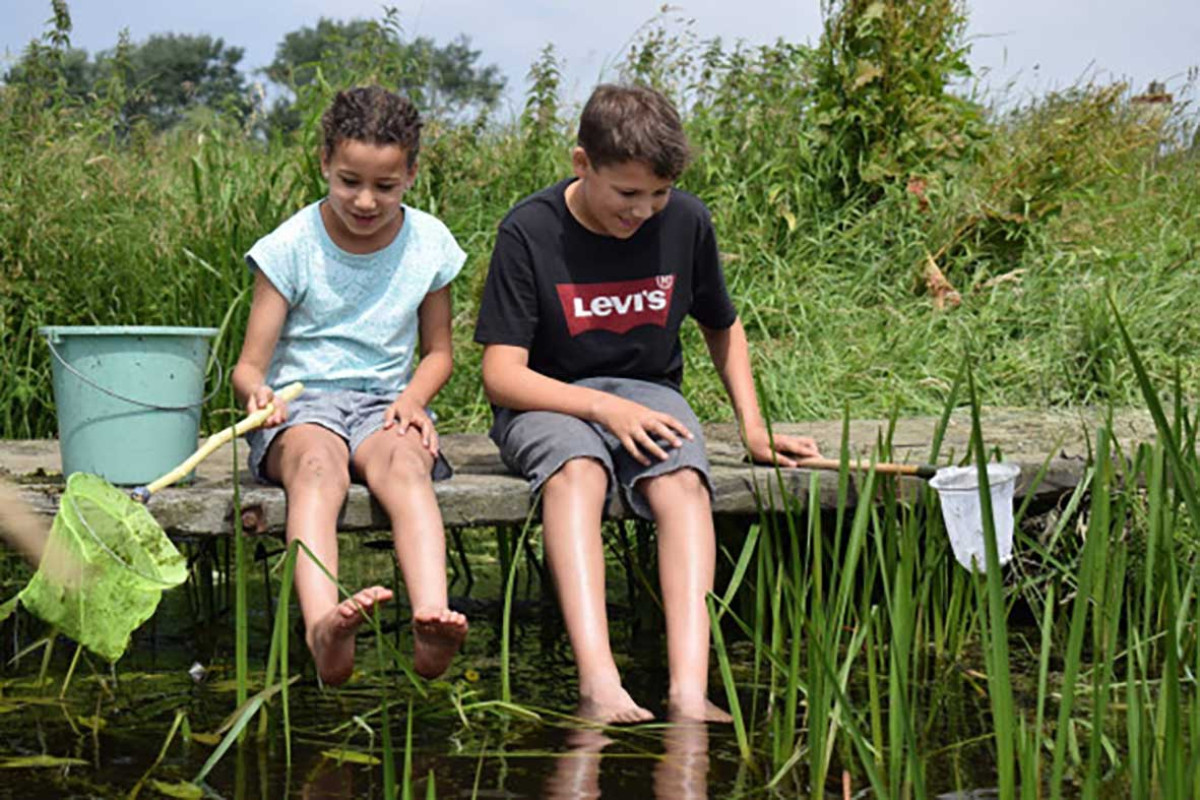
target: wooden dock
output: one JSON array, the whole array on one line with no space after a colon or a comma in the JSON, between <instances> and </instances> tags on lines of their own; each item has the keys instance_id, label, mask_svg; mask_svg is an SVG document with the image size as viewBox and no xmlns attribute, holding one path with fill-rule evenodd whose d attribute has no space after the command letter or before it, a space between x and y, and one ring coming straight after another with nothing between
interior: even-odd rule
<instances>
[{"instance_id":1,"label":"wooden dock","mask_svg":"<svg viewBox=\"0 0 1200 800\"><path fill-rule=\"evenodd\" d=\"M1017 496L1024 496L1035 474L1049 458L1049 471L1035 490L1038 499L1051 502L1075 487L1084 474L1089 450L1104 415L1087 412L1052 412L989 408L982 415L985 443L1022 467ZM443 435L442 447L456 471L455 478L435 485L446 525L453 527L521 524L530 513L530 498L524 481L506 471L493 444L484 435ZM192 484L165 490L153 498L148 507L169 534L180 537L227 536L233 529L232 450L226 449L200 467ZM746 464L733 425L717 424L706 427L715 493L713 510L718 517L745 518L757 515L760 487L779 485L772 469ZM19 484L24 497L42 513L53 514L64 484L56 440L0 440L0 475ZM243 470L241 474L241 501L244 527L251 532L281 534L285 518L285 496L280 488L255 484ZM927 462L937 420L933 417L898 419L890 435L893 461ZM389 522L362 485L353 485L343 509L339 528L347 532L387 529ZM1114 415L1113 433L1125 451L1154 438L1154 424L1147 413L1130 411ZM861 420L850 424L849 436L851 455L868 461L878 442L889 435L887 421ZM777 425L777 430L816 437L825 456L838 456L843 423L838 421ZM952 416L943 442L941 463L961 461L968 451L970 415L958 411ZM786 470L782 472L785 488L805 502L810 478L807 470ZM828 508L836 503L836 473L821 473L821 503ZM627 518L631 512L617 499L607 511L611 518Z\"/></svg>"}]
</instances>

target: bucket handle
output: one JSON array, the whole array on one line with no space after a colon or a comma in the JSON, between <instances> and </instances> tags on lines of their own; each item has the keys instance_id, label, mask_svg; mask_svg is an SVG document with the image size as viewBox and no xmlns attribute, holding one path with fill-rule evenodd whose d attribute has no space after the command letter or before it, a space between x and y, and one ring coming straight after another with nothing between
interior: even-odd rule
<instances>
[{"instance_id":1,"label":"bucket handle","mask_svg":"<svg viewBox=\"0 0 1200 800\"><path fill-rule=\"evenodd\" d=\"M53 342L47 336L46 343L55 359L70 373L92 388L104 394L119 400L148 409L162 411L186 411L202 407L216 396L221 389L223 382L223 369L219 358L213 361L216 368L218 377L215 388L198 403L175 406L166 406L144 402L125 396L101 386L89 378L66 361L57 350Z\"/></svg>"}]
</instances>

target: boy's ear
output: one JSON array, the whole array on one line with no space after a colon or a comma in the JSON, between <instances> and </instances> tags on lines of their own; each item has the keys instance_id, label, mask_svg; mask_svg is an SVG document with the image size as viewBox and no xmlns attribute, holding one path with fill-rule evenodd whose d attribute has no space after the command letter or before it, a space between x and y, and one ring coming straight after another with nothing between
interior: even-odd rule
<instances>
[{"instance_id":1,"label":"boy's ear","mask_svg":"<svg viewBox=\"0 0 1200 800\"><path fill-rule=\"evenodd\" d=\"M321 173L324 179L328 181L329 175L329 157L326 149L322 147L320 151L320 156L319 160Z\"/></svg>"},{"instance_id":2,"label":"boy's ear","mask_svg":"<svg viewBox=\"0 0 1200 800\"><path fill-rule=\"evenodd\" d=\"M419 157L413 159L411 164L407 170L407 185L406 190L414 184L417 176L419 164Z\"/></svg>"},{"instance_id":3,"label":"boy's ear","mask_svg":"<svg viewBox=\"0 0 1200 800\"><path fill-rule=\"evenodd\" d=\"M583 179L590 169L590 162L585 150L581 147L577 146L571 150L571 159L573 171L577 178Z\"/></svg>"}]
</instances>

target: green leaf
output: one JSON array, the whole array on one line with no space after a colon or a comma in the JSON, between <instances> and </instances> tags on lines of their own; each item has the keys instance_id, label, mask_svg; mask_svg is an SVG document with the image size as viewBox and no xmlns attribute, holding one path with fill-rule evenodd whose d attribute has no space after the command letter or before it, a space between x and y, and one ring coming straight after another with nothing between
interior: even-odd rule
<instances>
[{"instance_id":1,"label":"green leaf","mask_svg":"<svg viewBox=\"0 0 1200 800\"><path fill-rule=\"evenodd\" d=\"M18 594L0 606L0 623L4 622L15 610L18 604L19 598L19 594Z\"/></svg>"},{"instance_id":2,"label":"green leaf","mask_svg":"<svg viewBox=\"0 0 1200 800\"><path fill-rule=\"evenodd\" d=\"M338 764L347 763L360 764L374 766L382 763L378 758L364 752L342 748L322 750L322 755L330 759L335 760Z\"/></svg>"},{"instance_id":3,"label":"green leaf","mask_svg":"<svg viewBox=\"0 0 1200 800\"><path fill-rule=\"evenodd\" d=\"M82 766L87 766L88 762L82 759L66 757L60 757L44 755L12 757L0 759L0 769L52 768L77 765Z\"/></svg>"},{"instance_id":4,"label":"green leaf","mask_svg":"<svg viewBox=\"0 0 1200 800\"><path fill-rule=\"evenodd\" d=\"M216 734L201 732L191 732L190 739L204 745L213 746L220 744L222 736Z\"/></svg>"},{"instance_id":5,"label":"green leaf","mask_svg":"<svg viewBox=\"0 0 1200 800\"><path fill-rule=\"evenodd\" d=\"M865 61L860 61L857 66L854 79L852 83L852 89L856 90L882 77L883 73L882 69L878 66L872 63Z\"/></svg>"},{"instance_id":6,"label":"green leaf","mask_svg":"<svg viewBox=\"0 0 1200 800\"><path fill-rule=\"evenodd\" d=\"M868 6L859 18L860 24L883 18L882 17L885 9L885 3L877 1Z\"/></svg>"},{"instance_id":7,"label":"green leaf","mask_svg":"<svg viewBox=\"0 0 1200 800\"><path fill-rule=\"evenodd\" d=\"M167 797L178 798L185 800L197 800L204 797L204 791L194 784L187 782L168 783L154 779L150 779L149 784L154 790Z\"/></svg>"}]
</instances>

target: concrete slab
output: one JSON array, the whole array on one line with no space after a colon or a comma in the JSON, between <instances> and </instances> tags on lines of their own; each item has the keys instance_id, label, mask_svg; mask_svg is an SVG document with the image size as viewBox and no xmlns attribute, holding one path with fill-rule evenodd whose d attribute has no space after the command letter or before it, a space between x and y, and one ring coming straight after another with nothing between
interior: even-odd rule
<instances>
[{"instance_id":1,"label":"concrete slab","mask_svg":"<svg viewBox=\"0 0 1200 800\"><path fill-rule=\"evenodd\" d=\"M1023 497L1032 478L1049 456L1050 468L1036 495L1047 500L1073 489L1083 475L1089 450L1104 415L1088 411L1068 412L989 408L982 415L986 443L1023 467L1017 494ZM523 480L507 472L487 436L462 434L442 436L443 449L456 470L455 478L435 486L447 526L523 523L530 511L530 499ZM225 535L233 529L233 463L228 447L201 465L191 485L164 490L150 501L150 510L169 533L184 536ZM752 516L757 513L759 488L779 485L772 469L747 465L733 424L706 426L715 493L714 512L726 516ZM63 485L57 441L0 441L0 475L21 484L23 496L43 513L54 514ZM255 484L243 470L241 474L243 521L247 529L262 533L282 533L286 502L281 489ZM923 417L897 420L890 434L894 460L915 463L927 460L937 420ZM387 520L362 486L354 485L342 510L341 527L347 531L387 529ZM1114 415L1112 430L1126 452L1154 438L1154 424L1146 412L1126 411ZM824 454L837 457L843 428L840 420L776 425L778 431L816 437ZM861 420L849 424L851 456L868 460L878 441L889 438L887 421ZM951 416L942 447L942 463L961 460L969 451L970 415L960 411ZM781 474L786 491L805 501L809 484L808 470L785 470ZM836 473L821 474L821 505L832 508L836 501ZM626 517L631 513L619 502L614 502L609 516Z\"/></svg>"}]
</instances>

